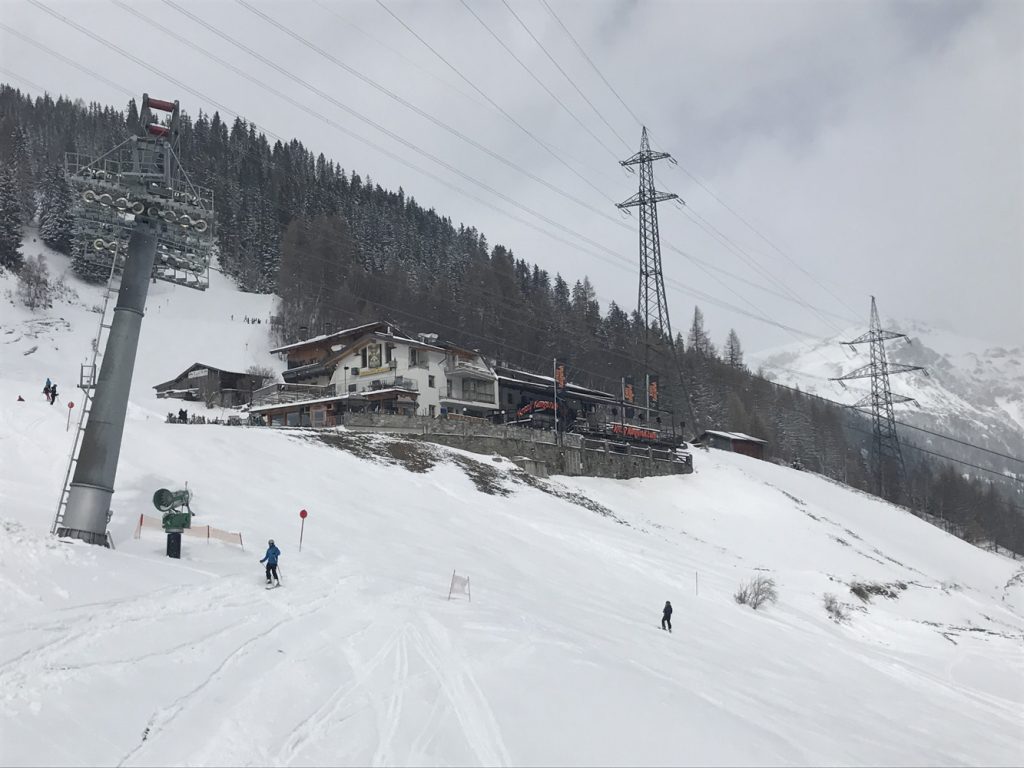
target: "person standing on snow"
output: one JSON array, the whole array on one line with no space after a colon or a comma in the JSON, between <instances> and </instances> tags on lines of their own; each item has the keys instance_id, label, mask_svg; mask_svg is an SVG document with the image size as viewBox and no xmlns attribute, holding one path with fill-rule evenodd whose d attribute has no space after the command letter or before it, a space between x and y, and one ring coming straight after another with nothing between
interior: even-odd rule
<instances>
[{"instance_id":1,"label":"person standing on snow","mask_svg":"<svg viewBox=\"0 0 1024 768\"><path fill-rule=\"evenodd\" d=\"M266 564L266 583L270 585L272 576L277 585L280 586L280 582L277 570L278 559L281 553L275 544L273 539L268 540L268 548L264 557L258 562Z\"/></svg>"},{"instance_id":2,"label":"person standing on snow","mask_svg":"<svg viewBox=\"0 0 1024 768\"><path fill-rule=\"evenodd\" d=\"M670 633L672 632L671 617L673 610L670 601L666 601L663 611L663 616L661 626L663 630L667 629Z\"/></svg>"},{"instance_id":3,"label":"person standing on snow","mask_svg":"<svg viewBox=\"0 0 1024 768\"><path fill-rule=\"evenodd\" d=\"M52 384L50 388L49 399L50 404L53 405L58 395L57 390L57 384Z\"/></svg>"},{"instance_id":4,"label":"person standing on snow","mask_svg":"<svg viewBox=\"0 0 1024 768\"><path fill-rule=\"evenodd\" d=\"M43 391L44 396L49 402L50 398L50 394L52 385L50 378L47 378Z\"/></svg>"}]
</instances>

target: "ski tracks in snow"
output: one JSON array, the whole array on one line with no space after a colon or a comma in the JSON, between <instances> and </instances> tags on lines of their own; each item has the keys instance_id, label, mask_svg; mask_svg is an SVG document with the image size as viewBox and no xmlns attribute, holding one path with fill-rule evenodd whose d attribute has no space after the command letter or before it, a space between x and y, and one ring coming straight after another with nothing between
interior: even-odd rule
<instances>
[{"instance_id":1,"label":"ski tracks in snow","mask_svg":"<svg viewBox=\"0 0 1024 768\"><path fill-rule=\"evenodd\" d=\"M405 620L389 628L381 622L368 624L348 637L341 649L352 676L295 728L283 748L270 762L281 765L327 761L377 765L435 763L440 754L451 754L452 731L464 741L469 763L508 766L512 761L493 713L471 670L469 656L453 648L448 630L436 619L423 610L415 612L414 621ZM377 642L382 632L387 639L364 654L360 647ZM431 751L434 740L446 740L446 745Z\"/></svg>"}]
</instances>

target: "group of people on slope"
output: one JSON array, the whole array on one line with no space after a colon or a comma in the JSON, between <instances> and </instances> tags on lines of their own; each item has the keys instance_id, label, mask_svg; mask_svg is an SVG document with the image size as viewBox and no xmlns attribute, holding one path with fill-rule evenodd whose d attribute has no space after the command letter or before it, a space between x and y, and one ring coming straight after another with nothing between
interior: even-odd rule
<instances>
[{"instance_id":1,"label":"group of people on slope","mask_svg":"<svg viewBox=\"0 0 1024 768\"><path fill-rule=\"evenodd\" d=\"M57 388L56 384L51 382L50 378L47 378L43 390L43 394L51 405L53 405L58 396Z\"/></svg>"}]
</instances>

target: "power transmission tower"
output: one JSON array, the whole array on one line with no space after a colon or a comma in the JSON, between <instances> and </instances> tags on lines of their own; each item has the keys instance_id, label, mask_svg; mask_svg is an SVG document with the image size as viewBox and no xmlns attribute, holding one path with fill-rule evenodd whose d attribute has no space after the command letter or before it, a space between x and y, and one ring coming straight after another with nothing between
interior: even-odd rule
<instances>
[{"instance_id":1,"label":"power transmission tower","mask_svg":"<svg viewBox=\"0 0 1024 768\"><path fill-rule=\"evenodd\" d=\"M648 362L652 324L656 329L656 334L667 334L671 340L672 334L663 275L657 211L657 203L678 198L677 194L657 191L654 185L653 161L664 159L675 162L668 153L655 152L650 149L647 130L644 126L642 133L641 150L619 164L625 167L640 165L640 176L639 191L624 202L617 204L618 209L640 207L640 276L638 296L638 311L644 324L644 344L645 366Z\"/></svg>"},{"instance_id":2,"label":"power transmission tower","mask_svg":"<svg viewBox=\"0 0 1024 768\"><path fill-rule=\"evenodd\" d=\"M646 370L650 370L652 339L667 339L675 364L683 397L686 402L692 428L696 435L697 425L687 391L681 365L671 327L662 266L657 203L677 199L674 193L657 191L654 184L653 162L666 159L675 164L670 154L651 150L646 127L642 127L641 150L620 163L623 167L640 166L639 191L616 207L620 209L638 207L640 211L639 246L640 264L640 276L638 294L638 312L643 326L644 364Z\"/></svg>"},{"instance_id":3,"label":"power transmission tower","mask_svg":"<svg viewBox=\"0 0 1024 768\"><path fill-rule=\"evenodd\" d=\"M852 405L855 410L872 415L873 425L873 442L872 467L878 496L884 496L887 489L884 480L886 460L894 462L901 482L906 480L906 471L896 427L893 407L895 403L913 402L916 406L918 401L906 396L892 394L889 381L889 374L902 373L925 369L921 367L888 362L883 342L901 338L911 341L906 335L881 328L875 299L872 295L869 331L848 342L840 342L851 347L866 343L870 345L870 363L839 377L829 379L841 383L849 380L867 378L871 379L871 392Z\"/></svg>"}]
</instances>

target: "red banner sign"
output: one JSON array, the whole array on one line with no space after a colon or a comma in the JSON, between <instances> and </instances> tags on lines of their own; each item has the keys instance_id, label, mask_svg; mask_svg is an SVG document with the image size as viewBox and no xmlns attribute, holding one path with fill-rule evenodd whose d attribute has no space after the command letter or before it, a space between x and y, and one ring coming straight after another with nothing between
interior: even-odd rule
<instances>
[{"instance_id":1,"label":"red banner sign","mask_svg":"<svg viewBox=\"0 0 1024 768\"><path fill-rule=\"evenodd\" d=\"M531 402L519 409L516 413L517 417L521 417L529 414L535 411L555 411L555 404L553 401L541 400ZM558 408L560 413L564 414L566 410L564 406L559 404Z\"/></svg>"},{"instance_id":2,"label":"red banner sign","mask_svg":"<svg viewBox=\"0 0 1024 768\"><path fill-rule=\"evenodd\" d=\"M612 425L612 432L627 437L639 439L656 440L659 438L659 433L653 430L617 423Z\"/></svg>"}]
</instances>

